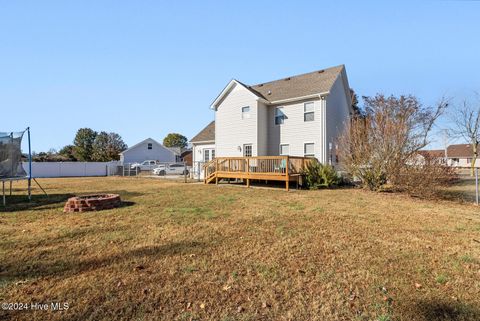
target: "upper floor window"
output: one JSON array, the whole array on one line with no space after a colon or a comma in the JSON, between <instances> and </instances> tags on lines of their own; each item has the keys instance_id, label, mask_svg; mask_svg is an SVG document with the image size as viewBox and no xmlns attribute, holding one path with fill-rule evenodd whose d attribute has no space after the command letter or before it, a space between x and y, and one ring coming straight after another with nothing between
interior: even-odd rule
<instances>
[{"instance_id":1,"label":"upper floor window","mask_svg":"<svg viewBox=\"0 0 480 321\"><path fill-rule=\"evenodd\" d=\"M471 164L472 159L471 158L467 158L466 160L467 164Z\"/></svg>"},{"instance_id":2,"label":"upper floor window","mask_svg":"<svg viewBox=\"0 0 480 321\"><path fill-rule=\"evenodd\" d=\"M305 122L310 121L314 121L314 104L313 102L309 102L304 104L304 120Z\"/></svg>"},{"instance_id":3,"label":"upper floor window","mask_svg":"<svg viewBox=\"0 0 480 321\"><path fill-rule=\"evenodd\" d=\"M285 118L286 118L284 113L283 111L283 107L276 107L275 110L275 125L279 125L284 123Z\"/></svg>"},{"instance_id":4,"label":"upper floor window","mask_svg":"<svg viewBox=\"0 0 480 321\"><path fill-rule=\"evenodd\" d=\"M148 143L147 145L147 149L150 150L153 148L153 144L152 143Z\"/></svg>"},{"instance_id":5,"label":"upper floor window","mask_svg":"<svg viewBox=\"0 0 480 321\"><path fill-rule=\"evenodd\" d=\"M314 143L305 143L304 146L304 156L307 157L311 157L315 156Z\"/></svg>"},{"instance_id":6,"label":"upper floor window","mask_svg":"<svg viewBox=\"0 0 480 321\"><path fill-rule=\"evenodd\" d=\"M289 155L289 144L281 144L280 147L280 155L284 156Z\"/></svg>"},{"instance_id":7,"label":"upper floor window","mask_svg":"<svg viewBox=\"0 0 480 321\"><path fill-rule=\"evenodd\" d=\"M250 118L250 107L248 106L244 107L242 107L242 119L246 119Z\"/></svg>"}]
</instances>

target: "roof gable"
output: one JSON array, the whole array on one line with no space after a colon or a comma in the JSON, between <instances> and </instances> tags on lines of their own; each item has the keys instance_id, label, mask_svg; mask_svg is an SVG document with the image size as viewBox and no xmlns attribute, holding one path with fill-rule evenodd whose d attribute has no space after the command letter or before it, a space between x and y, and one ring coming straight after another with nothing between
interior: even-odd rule
<instances>
[{"instance_id":1,"label":"roof gable","mask_svg":"<svg viewBox=\"0 0 480 321\"><path fill-rule=\"evenodd\" d=\"M213 121L210 123L195 136L189 141L193 143L196 142L207 142L214 141L215 139L215 121Z\"/></svg>"},{"instance_id":2,"label":"roof gable","mask_svg":"<svg viewBox=\"0 0 480 321\"><path fill-rule=\"evenodd\" d=\"M255 99L262 100L267 103L280 103L286 101L291 101L318 95L328 94L333 86L336 80L341 77L348 101L351 101L348 82L344 65L337 66L308 73L292 76L277 80L250 86L246 85L235 79L231 80L214 101L211 106L215 111L225 98L236 86L240 86L250 92Z\"/></svg>"},{"instance_id":3,"label":"roof gable","mask_svg":"<svg viewBox=\"0 0 480 321\"><path fill-rule=\"evenodd\" d=\"M225 97L229 95L236 86L239 86L243 88L249 92L255 99L257 99L262 98L258 95L246 85L234 79L232 79L217 97L214 101L211 106L211 110L212 109L216 110L221 103L225 98Z\"/></svg>"},{"instance_id":4,"label":"roof gable","mask_svg":"<svg viewBox=\"0 0 480 321\"><path fill-rule=\"evenodd\" d=\"M299 98L319 94L327 94L331 89L336 80L344 70L344 65L333 67L308 73L289 77L278 80L272 81L251 86L249 88L260 94L264 98L270 102L275 103L275 102L294 98Z\"/></svg>"},{"instance_id":5,"label":"roof gable","mask_svg":"<svg viewBox=\"0 0 480 321\"><path fill-rule=\"evenodd\" d=\"M119 154L121 155L125 153L134 149L135 149L143 144L147 143L151 143L157 145L157 146L173 153L173 154L177 154L175 152L167 148L155 140L151 138L148 138L134 145Z\"/></svg>"}]
</instances>

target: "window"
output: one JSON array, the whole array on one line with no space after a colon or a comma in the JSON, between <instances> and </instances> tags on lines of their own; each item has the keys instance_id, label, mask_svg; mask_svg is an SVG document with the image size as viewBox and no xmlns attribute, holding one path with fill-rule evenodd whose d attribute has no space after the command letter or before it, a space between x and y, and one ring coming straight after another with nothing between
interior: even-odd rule
<instances>
[{"instance_id":1,"label":"window","mask_svg":"<svg viewBox=\"0 0 480 321\"><path fill-rule=\"evenodd\" d=\"M289 145L287 144L281 144L280 147L280 155L289 155Z\"/></svg>"},{"instance_id":2,"label":"window","mask_svg":"<svg viewBox=\"0 0 480 321\"><path fill-rule=\"evenodd\" d=\"M215 150L213 149L205 149L203 150L204 154L204 162L209 162L209 161L214 159L215 157Z\"/></svg>"},{"instance_id":3,"label":"window","mask_svg":"<svg viewBox=\"0 0 480 321\"><path fill-rule=\"evenodd\" d=\"M245 144L244 147L244 157L252 157L252 145L250 144Z\"/></svg>"},{"instance_id":4,"label":"window","mask_svg":"<svg viewBox=\"0 0 480 321\"><path fill-rule=\"evenodd\" d=\"M304 156L309 157L314 156L315 153L314 148L314 143L305 143L304 146Z\"/></svg>"},{"instance_id":5,"label":"window","mask_svg":"<svg viewBox=\"0 0 480 321\"><path fill-rule=\"evenodd\" d=\"M314 121L314 104L313 102L309 102L304 104L304 122L310 121Z\"/></svg>"},{"instance_id":6,"label":"window","mask_svg":"<svg viewBox=\"0 0 480 321\"><path fill-rule=\"evenodd\" d=\"M283 111L283 107L276 107L275 110L275 125L279 125L284 123L285 118L286 118L284 113Z\"/></svg>"},{"instance_id":7,"label":"window","mask_svg":"<svg viewBox=\"0 0 480 321\"><path fill-rule=\"evenodd\" d=\"M472 159L471 158L467 158L466 160L467 164L471 164Z\"/></svg>"},{"instance_id":8,"label":"window","mask_svg":"<svg viewBox=\"0 0 480 321\"><path fill-rule=\"evenodd\" d=\"M244 107L242 107L242 119L246 119L250 118L250 107L248 106Z\"/></svg>"},{"instance_id":9,"label":"window","mask_svg":"<svg viewBox=\"0 0 480 321\"><path fill-rule=\"evenodd\" d=\"M147 149L150 150L152 150L153 146L153 144L152 143L148 143L147 145Z\"/></svg>"}]
</instances>

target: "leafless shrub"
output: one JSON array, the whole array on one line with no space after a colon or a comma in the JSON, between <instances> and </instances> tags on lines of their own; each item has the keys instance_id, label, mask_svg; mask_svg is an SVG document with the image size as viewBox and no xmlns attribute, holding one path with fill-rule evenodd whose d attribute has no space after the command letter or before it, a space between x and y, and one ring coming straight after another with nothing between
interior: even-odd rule
<instances>
[{"instance_id":1,"label":"leafless shrub","mask_svg":"<svg viewBox=\"0 0 480 321\"><path fill-rule=\"evenodd\" d=\"M428 183L441 176L440 172L447 174L440 163L429 161L418 164L419 151L428 144L427 137L435 122L449 104L444 98L434 107L423 107L414 96L386 97L380 94L373 97L364 97L365 105L365 112L363 116L353 118L341 137L339 141L341 163L346 171L358 179L364 187L373 190L383 189L387 184L395 190L410 191L415 184L425 184L425 176L429 176Z\"/></svg>"},{"instance_id":2,"label":"leafless shrub","mask_svg":"<svg viewBox=\"0 0 480 321\"><path fill-rule=\"evenodd\" d=\"M396 175L392 175L390 183L392 190L396 192L403 192L413 196L425 198L433 198L438 196L443 187L449 186L458 181L458 176L454 169L447 165L443 164L439 158L431 157L427 155L413 158L406 166L401 167Z\"/></svg>"}]
</instances>

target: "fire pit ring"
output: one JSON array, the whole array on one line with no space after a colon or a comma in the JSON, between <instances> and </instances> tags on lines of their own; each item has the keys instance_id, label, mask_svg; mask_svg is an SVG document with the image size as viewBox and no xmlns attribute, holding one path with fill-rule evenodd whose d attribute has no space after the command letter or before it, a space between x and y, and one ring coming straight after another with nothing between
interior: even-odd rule
<instances>
[{"instance_id":1,"label":"fire pit ring","mask_svg":"<svg viewBox=\"0 0 480 321\"><path fill-rule=\"evenodd\" d=\"M96 211L116 208L121 205L121 200L119 194L97 194L95 195L88 195L73 197L68 199L64 207L64 213L73 212Z\"/></svg>"}]
</instances>

